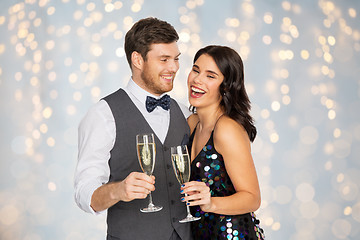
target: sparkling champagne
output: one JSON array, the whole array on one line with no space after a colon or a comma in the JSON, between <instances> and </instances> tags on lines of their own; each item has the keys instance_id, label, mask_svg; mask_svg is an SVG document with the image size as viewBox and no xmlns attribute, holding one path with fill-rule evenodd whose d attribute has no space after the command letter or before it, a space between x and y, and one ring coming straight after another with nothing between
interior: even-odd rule
<instances>
[{"instance_id":1,"label":"sparkling champagne","mask_svg":"<svg viewBox=\"0 0 360 240\"><path fill-rule=\"evenodd\" d=\"M174 172L176 177L180 184L181 185L187 182L189 182L190 178L190 160L188 150L186 145L179 145L181 146L177 146L171 147L171 158ZM182 223L200 220L200 217L196 217L192 216L188 205L186 205L187 212L187 216L183 219L178 222ZM186 194L185 192L185 196L189 196Z\"/></svg>"},{"instance_id":2,"label":"sparkling champagne","mask_svg":"<svg viewBox=\"0 0 360 240\"><path fill-rule=\"evenodd\" d=\"M153 172L155 160L156 151L155 144L153 143L147 143L143 142L145 143L138 143L137 146L137 152L140 165L144 173L148 174L146 175L151 175Z\"/></svg>"},{"instance_id":3,"label":"sparkling champagne","mask_svg":"<svg viewBox=\"0 0 360 240\"><path fill-rule=\"evenodd\" d=\"M174 171L177 179L181 185L189 181L190 177L190 162L189 155L187 154L172 154L172 158Z\"/></svg>"},{"instance_id":4,"label":"sparkling champagne","mask_svg":"<svg viewBox=\"0 0 360 240\"><path fill-rule=\"evenodd\" d=\"M154 166L155 166L156 148L155 146L154 135L151 133L147 134L140 134L136 135L137 154L140 166L143 172L149 176L153 174ZM153 204L151 192L150 191L148 195L149 199L149 203L147 207L139 209L142 213L143 212L147 213L160 211L160 210L164 207L156 205Z\"/></svg>"}]
</instances>

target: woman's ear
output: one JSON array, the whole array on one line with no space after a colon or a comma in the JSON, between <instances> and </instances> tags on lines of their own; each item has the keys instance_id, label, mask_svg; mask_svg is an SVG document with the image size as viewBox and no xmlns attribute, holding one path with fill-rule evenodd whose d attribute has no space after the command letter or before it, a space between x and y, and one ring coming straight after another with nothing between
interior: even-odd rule
<instances>
[{"instance_id":1,"label":"woman's ear","mask_svg":"<svg viewBox=\"0 0 360 240\"><path fill-rule=\"evenodd\" d=\"M135 51L133 51L131 56L131 60L134 67L140 70L142 69L144 61L140 53L139 53Z\"/></svg>"}]
</instances>

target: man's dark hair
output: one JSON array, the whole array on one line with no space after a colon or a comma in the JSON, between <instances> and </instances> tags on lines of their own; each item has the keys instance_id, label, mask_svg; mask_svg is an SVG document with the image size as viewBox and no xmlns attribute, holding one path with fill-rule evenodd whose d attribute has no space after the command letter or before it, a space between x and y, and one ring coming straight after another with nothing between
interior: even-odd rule
<instances>
[{"instance_id":1,"label":"man's dark hair","mask_svg":"<svg viewBox=\"0 0 360 240\"><path fill-rule=\"evenodd\" d=\"M147 17L149 18L142 19L135 23L130 30L126 33L125 38L125 51L128 63L129 63L131 69L131 58L132 52L136 51L141 54L141 55L145 62L147 59L147 54L150 50L150 45L160 43L169 43L176 42L179 38L177 33L173 26L166 22L153 17Z\"/></svg>"}]
</instances>

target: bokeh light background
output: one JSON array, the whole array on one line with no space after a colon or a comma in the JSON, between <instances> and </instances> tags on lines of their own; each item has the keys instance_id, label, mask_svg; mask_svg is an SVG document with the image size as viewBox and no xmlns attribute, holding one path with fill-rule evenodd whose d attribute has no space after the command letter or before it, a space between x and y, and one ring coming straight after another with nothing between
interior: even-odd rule
<instances>
[{"instance_id":1,"label":"bokeh light background","mask_svg":"<svg viewBox=\"0 0 360 240\"><path fill-rule=\"evenodd\" d=\"M228 45L237 50L244 60L246 84L253 107L252 111L258 130L258 136L252 147L262 193L262 204L257 213L268 239L360 239L360 113L360 0L295 0L291 1L271 0L264 1L236 0L215 1L205 0L164 1L152 0L73 0L39 0L9 1L1 0L0 5L0 105L1 109L0 138L0 240L40 240L57 239L61 240L104 239L106 230L105 216L95 216L82 212L73 201L73 176L77 158L77 125L89 108L102 97L127 84L130 74L123 48L124 35L134 22L144 17L154 16L170 22L180 34L181 65L172 96L187 105L186 81L195 51L208 44Z\"/></svg>"}]
</instances>

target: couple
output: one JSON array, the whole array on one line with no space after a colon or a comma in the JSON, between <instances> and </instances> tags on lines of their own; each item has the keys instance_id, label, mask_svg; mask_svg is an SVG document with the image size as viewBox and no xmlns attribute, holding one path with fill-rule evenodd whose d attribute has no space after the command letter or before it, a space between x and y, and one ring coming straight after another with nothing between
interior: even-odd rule
<instances>
[{"instance_id":1,"label":"couple","mask_svg":"<svg viewBox=\"0 0 360 240\"><path fill-rule=\"evenodd\" d=\"M79 156L75 174L75 200L79 207L88 213L99 214L107 210L107 240L128 239L184 239L263 239L263 234L253 213L260 206L260 192L256 173L251 154L250 144L256 136L256 129L249 113L251 105L244 87L243 64L239 55L231 48L220 46L208 46L199 50L195 55L193 67L188 77L189 101L193 109L192 114L188 109L164 93L172 91L175 75L179 68L178 34L169 23L155 18L146 18L135 23L125 36L125 53L132 72L132 77L127 86L105 97L91 108L80 124L79 129ZM135 139L136 134L153 132L156 137L156 166L152 178L142 173L137 159ZM191 181L180 187L172 170L169 147L179 145L187 141L191 159ZM146 198L151 191L154 202L164 207L161 211L154 213L142 213L138 210L147 204ZM186 201L194 214L202 219L191 223L178 223L186 214ZM150 98L161 99L158 104Z\"/></svg>"}]
</instances>

